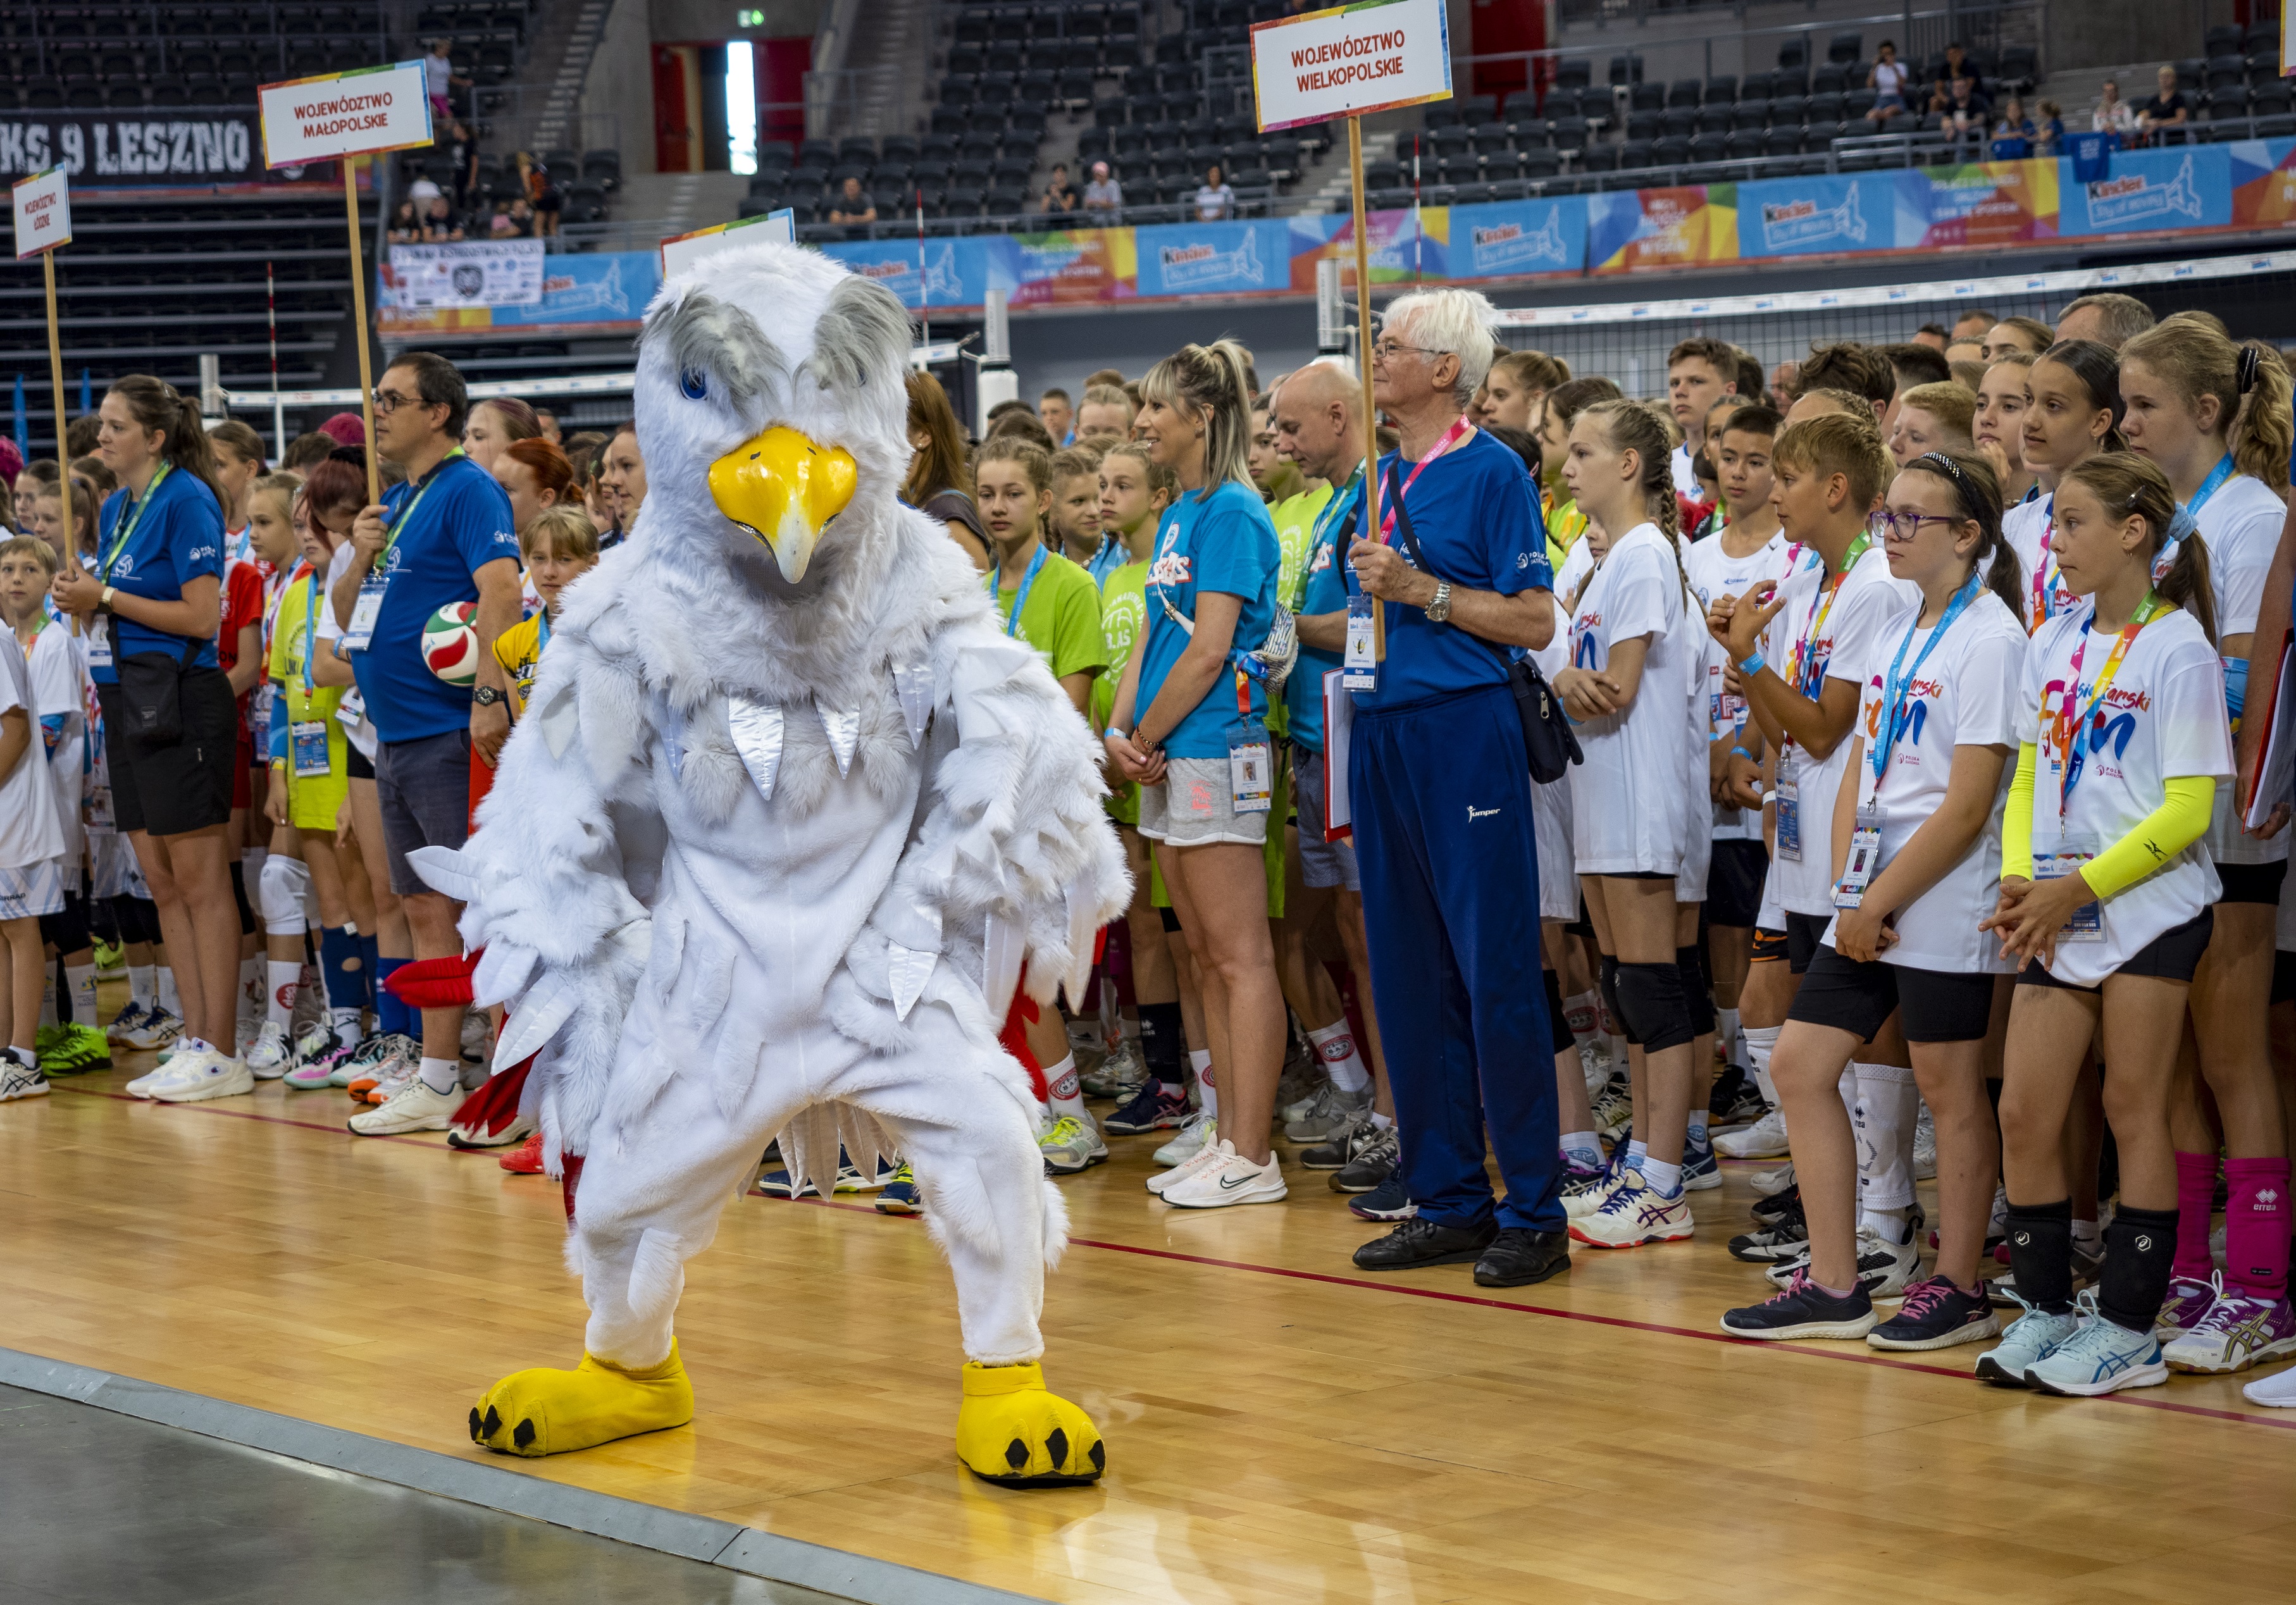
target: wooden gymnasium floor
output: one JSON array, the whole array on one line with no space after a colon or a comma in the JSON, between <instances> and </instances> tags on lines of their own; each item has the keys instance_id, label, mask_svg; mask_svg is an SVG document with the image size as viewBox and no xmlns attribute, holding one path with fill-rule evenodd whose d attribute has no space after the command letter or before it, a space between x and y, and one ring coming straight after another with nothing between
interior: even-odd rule
<instances>
[{"instance_id":1,"label":"wooden gymnasium floor","mask_svg":"<svg viewBox=\"0 0 2296 1605\"><path fill-rule=\"evenodd\" d=\"M63 1084L48 1099L0 1108L0 1345L1060 1601L1862 1601L1906 1589L1927 1601L2285 1601L2296 1595L2296 1418L2246 1406L2234 1382L2188 1379L2108 1401L2056 1401L1971 1382L1972 1349L1888 1360L1857 1344L1767 1346L1723 1340L1714 1319L1762 1285L1721 1249L1751 1200L1742 1165L1698 1202L1699 1241L1626 1254L1580 1250L1567 1279L1485 1298L1460 1266L1372 1281L1347 1256L1372 1231L1305 1170L1284 1204L1201 1214L1166 1209L1141 1190L1151 1139L1118 1139L1114 1162L1065 1183L1076 1238L1047 1290L1048 1379L1103 1425L1111 1469L1096 1489L1012 1493L972 1482L951 1456L958 1352L949 1280L922 1226L857 1205L742 1200L689 1273L680 1326L701 1411L692 1427L549 1461L496 1461L466 1441L467 1405L499 1373L578 1357L584 1308L561 1265L558 1189L431 1138L353 1139L343 1095L285 1091L180 1109L139 1103L117 1093L144 1059Z\"/></svg>"}]
</instances>

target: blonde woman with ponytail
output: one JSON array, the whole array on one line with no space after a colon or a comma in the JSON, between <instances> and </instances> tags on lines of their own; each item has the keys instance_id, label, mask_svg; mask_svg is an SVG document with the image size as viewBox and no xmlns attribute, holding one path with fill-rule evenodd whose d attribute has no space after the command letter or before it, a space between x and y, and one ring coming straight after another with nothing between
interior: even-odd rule
<instances>
[{"instance_id":1,"label":"blonde woman with ponytail","mask_svg":"<svg viewBox=\"0 0 2296 1605\"><path fill-rule=\"evenodd\" d=\"M1180 495L1160 516L1145 583L1147 618L1119 685L1103 741L1119 774L1141 785L1138 831L1151 842L1199 974L1212 1071L1201 1077L1206 1136L1195 1154L1149 1183L1170 1205L1201 1208L1280 1200L1288 1189L1268 1140L1283 1051L1284 1008L1275 965L1263 866L1273 772L1263 766L1260 796L1238 795L1230 754L1254 741L1263 760L1268 756L1267 684L1242 665L1267 638L1277 611L1278 536L1248 472L1251 392L1242 348L1226 340L1210 347L1188 345L1144 375L1135 439L1178 478Z\"/></svg>"}]
</instances>

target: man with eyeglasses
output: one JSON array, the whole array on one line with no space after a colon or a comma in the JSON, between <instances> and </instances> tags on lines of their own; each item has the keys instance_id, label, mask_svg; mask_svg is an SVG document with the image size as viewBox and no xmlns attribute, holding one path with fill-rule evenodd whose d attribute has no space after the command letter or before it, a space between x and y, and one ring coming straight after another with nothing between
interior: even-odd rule
<instances>
[{"instance_id":1,"label":"man with eyeglasses","mask_svg":"<svg viewBox=\"0 0 2296 1605\"><path fill-rule=\"evenodd\" d=\"M409 864L408 855L423 847L463 848L468 836L471 754L475 749L491 765L509 731L506 684L492 651L496 636L520 622L519 553L512 507L498 481L458 449L469 404L463 378L452 364L432 353L408 353L384 372L374 394L376 446L407 479L360 514L351 533L354 555L330 597L365 712L380 740L373 766L392 891L402 900L418 960L460 954L459 905L432 889ZM462 1006L423 1009L423 1048L418 1071L381 1105L351 1118L354 1133L373 1135L446 1128L460 1101ZM476 687L455 684L431 672L421 644L429 619L442 606L476 602Z\"/></svg>"},{"instance_id":2,"label":"man with eyeglasses","mask_svg":"<svg viewBox=\"0 0 2296 1605\"><path fill-rule=\"evenodd\" d=\"M1528 755L1509 676L1510 649L1545 647L1556 625L1538 497L1521 459L1464 416L1492 359L1494 309L1480 293L1447 288L1398 297L1373 349L1374 403L1396 423L1402 449L1382 459L1379 527L1365 528L1360 479L1335 495L1328 510L1353 572L1347 666L1355 681L1348 782L1376 1007L1400 1134L1399 1165L1391 1180L1416 1208L1414 1216L1356 1252L1357 1267L1382 1271L1472 1261L1479 1285L1512 1288L1543 1280L1569 1267L1549 1005L1538 985L1538 884ZM1485 1126L1508 1192L1496 1201L1484 1169ZM1386 656L1374 662L1367 607L1384 608Z\"/></svg>"}]
</instances>

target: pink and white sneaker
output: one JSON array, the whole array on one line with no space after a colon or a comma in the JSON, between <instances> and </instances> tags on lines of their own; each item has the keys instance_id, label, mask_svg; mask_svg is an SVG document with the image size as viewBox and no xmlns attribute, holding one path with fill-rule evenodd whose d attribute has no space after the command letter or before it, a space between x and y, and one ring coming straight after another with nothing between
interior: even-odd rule
<instances>
[{"instance_id":1,"label":"pink and white sneaker","mask_svg":"<svg viewBox=\"0 0 2296 1605\"><path fill-rule=\"evenodd\" d=\"M2273 1299L2254 1296L2236 1287L2225 1287L2196 1325L2165 1345L2162 1357L2172 1370L2205 1374L2231 1374L2269 1361L2296 1354L2296 1311L2286 1298Z\"/></svg>"},{"instance_id":2,"label":"pink and white sneaker","mask_svg":"<svg viewBox=\"0 0 2296 1605\"><path fill-rule=\"evenodd\" d=\"M2219 1293L2220 1275L2209 1281L2180 1276L2173 1276L2153 1329L2155 1338L2165 1344L2198 1327Z\"/></svg>"}]
</instances>

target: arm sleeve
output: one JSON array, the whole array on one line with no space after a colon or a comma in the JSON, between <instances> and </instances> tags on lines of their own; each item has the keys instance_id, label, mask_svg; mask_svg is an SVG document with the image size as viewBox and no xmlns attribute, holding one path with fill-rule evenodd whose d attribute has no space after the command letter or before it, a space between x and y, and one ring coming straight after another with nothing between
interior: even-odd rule
<instances>
[{"instance_id":1,"label":"arm sleeve","mask_svg":"<svg viewBox=\"0 0 2296 1605\"><path fill-rule=\"evenodd\" d=\"M2207 775L2170 776L2165 782L2166 797L2161 805L2125 837L2082 869L2082 877L2100 898L2110 898L2151 873L2207 832L2211 819L2217 782Z\"/></svg>"},{"instance_id":2,"label":"arm sleeve","mask_svg":"<svg viewBox=\"0 0 2296 1605\"><path fill-rule=\"evenodd\" d=\"M2018 760L2005 805L2002 831L2003 849L2002 879L2031 880L2031 813L2036 784L2038 746L2032 741L2020 743Z\"/></svg>"}]
</instances>

